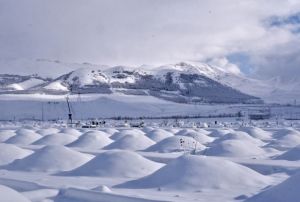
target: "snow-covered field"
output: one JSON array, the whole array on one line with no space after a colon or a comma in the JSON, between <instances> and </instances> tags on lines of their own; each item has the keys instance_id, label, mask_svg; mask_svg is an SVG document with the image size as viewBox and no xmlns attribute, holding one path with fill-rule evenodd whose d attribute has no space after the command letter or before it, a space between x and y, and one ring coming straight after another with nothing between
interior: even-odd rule
<instances>
[{"instance_id":1,"label":"snow-covered field","mask_svg":"<svg viewBox=\"0 0 300 202\"><path fill-rule=\"evenodd\" d=\"M293 128L282 125L278 126L274 123L266 127L262 123L258 123L254 126L242 126L231 124L227 127L221 126L206 128L183 127L179 128L158 126L152 123L142 128L129 128L107 127L92 129L68 128L63 125L46 123L32 124L2 122L0 126L0 189L1 201L22 202L48 202L52 201L59 202L97 201L101 202L132 201L216 201L277 202L298 201L300 196L298 189L300 183L298 171L300 167L300 136L299 123L295 122Z\"/></svg>"}]
</instances>

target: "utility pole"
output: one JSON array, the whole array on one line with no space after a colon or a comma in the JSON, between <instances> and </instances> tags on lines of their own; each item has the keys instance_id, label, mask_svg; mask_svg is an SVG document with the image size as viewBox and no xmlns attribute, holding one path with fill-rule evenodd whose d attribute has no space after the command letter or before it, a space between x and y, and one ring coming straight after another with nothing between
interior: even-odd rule
<instances>
[{"instance_id":1,"label":"utility pole","mask_svg":"<svg viewBox=\"0 0 300 202\"><path fill-rule=\"evenodd\" d=\"M42 102L42 122L44 122L44 102Z\"/></svg>"},{"instance_id":2,"label":"utility pole","mask_svg":"<svg viewBox=\"0 0 300 202\"><path fill-rule=\"evenodd\" d=\"M66 98L68 109L68 124L71 124L72 126L72 116L70 104L68 95Z\"/></svg>"}]
</instances>

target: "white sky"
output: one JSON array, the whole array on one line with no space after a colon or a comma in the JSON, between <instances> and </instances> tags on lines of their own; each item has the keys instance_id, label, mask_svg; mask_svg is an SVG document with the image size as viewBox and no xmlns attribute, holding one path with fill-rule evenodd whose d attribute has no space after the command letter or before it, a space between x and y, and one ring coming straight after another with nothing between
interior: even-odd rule
<instances>
[{"instance_id":1,"label":"white sky","mask_svg":"<svg viewBox=\"0 0 300 202\"><path fill-rule=\"evenodd\" d=\"M287 77L300 73L299 44L300 38L298 33L291 32L298 28L299 24L291 24L287 21L285 25L275 26L269 26L271 17L276 16L280 19L289 19L289 16L296 15L300 10L300 0L211 0L207 1L197 0L61 0L0 0L0 73L14 72L18 73L30 73L36 70L40 73L48 73L50 69L4 65L10 60L45 58L70 62L86 62L111 65L123 65L162 64L190 60L202 61L223 59L233 54L245 54L249 59L245 65L243 60L239 64L243 70L250 68L249 72L253 72L260 76L269 77L281 75ZM58 72L69 71L69 69L57 69L53 68L52 72Z\"/></svg>"}]
</instances>

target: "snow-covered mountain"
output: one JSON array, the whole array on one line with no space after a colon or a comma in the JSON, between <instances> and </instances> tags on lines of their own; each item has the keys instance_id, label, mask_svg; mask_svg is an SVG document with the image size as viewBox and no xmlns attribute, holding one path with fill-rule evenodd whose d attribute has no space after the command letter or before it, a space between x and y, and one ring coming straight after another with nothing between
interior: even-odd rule
<instances>
[{"instance_id":1,"label":"snow-covered mountain","mask_svg":"<svg viewBox=\"0 0 300 202\"><path fill-rule=\"evenodd\" d=\"M41 66L45 62L47 67L57 65L77 69L53 79L45 79L36 75L26 76L11 75L5 74L0 75L0 87L1 93L35 93L58 94L76 93L85 94L89 93L110 94L117 93L135 95L146 95L181 103L254 103L261 102L261 97L264 101L271 102L277 102L284 103L295 99L300 98L300 92L298 89L300 82L294 81L288 84L284 84L279 78L265 81L249 78L241 74L236 74L227 71L219 67L201 63L180 63L167 65L156 67L142 66L137 68L124 66L117 66L113 67L96 65L86 63L82 64L72 63L74 64L62 63L57 61L38 61Z\"/></svg>"},{"instance_id":2,"label":"snow-covered mountain","mask_svg":"<svg viewBox=\"0 0 300 202\"><path fill-rule=\"evenodd\" d=\"M81 68L61 76L54 80L43 84L33 89L49 93L61 92L76 93L102 93L106 94L119 93L134 95L146 95L153 96L167 100L183 103L253 103L262 102L259 98L245 94L227 85L220 83L213 78L220 73L208 66L199 67L186 63L180 63L178 64L158 67L150 70L144 70L140 68L135 69L130 67L118 66L115 67Z\"/></svg>"}]
</instances>

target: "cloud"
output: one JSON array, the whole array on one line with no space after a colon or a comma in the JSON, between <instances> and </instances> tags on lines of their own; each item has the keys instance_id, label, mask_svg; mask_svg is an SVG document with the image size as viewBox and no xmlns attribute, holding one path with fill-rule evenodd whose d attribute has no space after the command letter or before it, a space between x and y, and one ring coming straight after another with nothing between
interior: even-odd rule
<instances>
[{"instance_id":1,"label":"cloud","mask_svg":"<svg viewBox=\"0 0 300 202\"><path fill-rule=\"evenodd\" d=\"M292 82L294 79L299 81L300 69L300 60L299 56L300 54L300 50L299 43L300 45L300 40L295 40L288 43L284 44L274 47L274 49L261 53L253 54L251 59L254 67L256 75L261 78L276 77L280 76L283 81L288 82Z\"/></svg>"},{"instance_id":2,"label":"cloud","mask_svg":"<svg viewBox=\"0 0 300 202\"><path fill-rule=\"evenodd\" d=\"M215 58L207 62L211 65L222 68L228 72L235 74L241 74L241 70L240 69L237 65L230 62L229 62L227 58L224 57L220 58Z\"/></svg>"},{"instance_id":3,"label":"cloud","mask_svg":"<svg viewBox=\"0 0 300 202\"><path fill-rule=\"evenodd\" d=\"M289 49L290 43L295 41L299 37L291 31L291 26L271 26L265 22L271 19L285 17L298 13L300 9L300 3L296 0L257 0L247 1L233 0L229 1L219 0L204 1L196 0L183 1L179 0L48 0L41 1L37 0L0 0L0 59L23 58L44 58L74 62L89 62L101 64L115 65L119 64L132 65L153 64L157 65L189 60L205 61L214 58L224 58L233 54L242 52L248 55L253 63L253 69L261 71L266 66L270 66L273 62L268 60L267 56L274 55L274 48L283 47ZM265 68L264 73L276 72L278 68ZM7 71L6 67L1 67L1 71ZM287 57L283 53L280 57ZM236 67L232 67L236 72Z\"/></svg>"}]
</instances>

